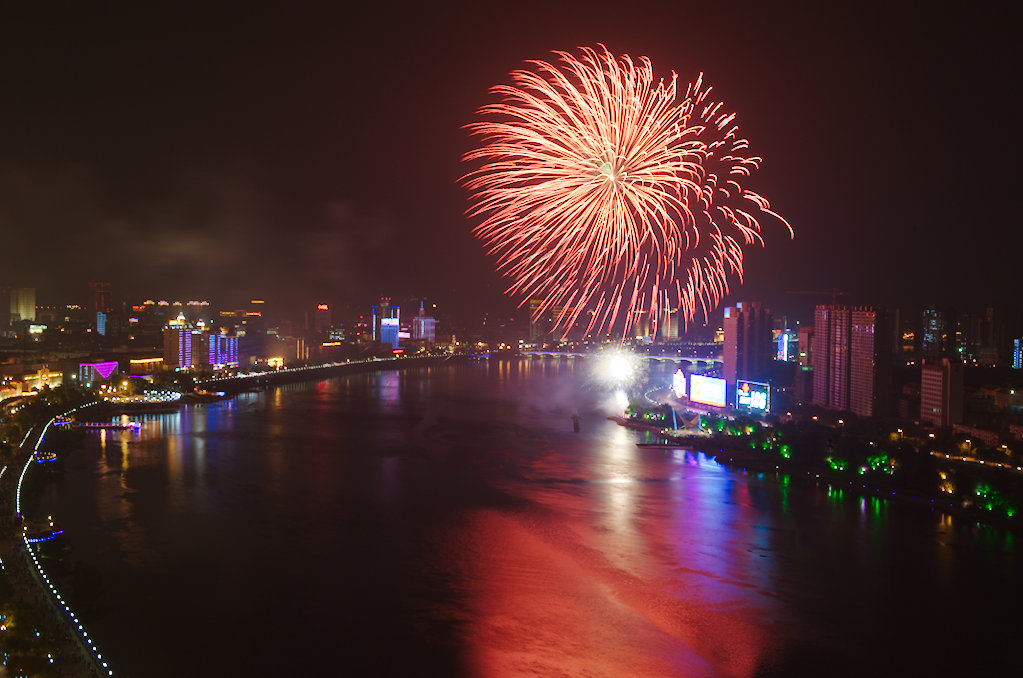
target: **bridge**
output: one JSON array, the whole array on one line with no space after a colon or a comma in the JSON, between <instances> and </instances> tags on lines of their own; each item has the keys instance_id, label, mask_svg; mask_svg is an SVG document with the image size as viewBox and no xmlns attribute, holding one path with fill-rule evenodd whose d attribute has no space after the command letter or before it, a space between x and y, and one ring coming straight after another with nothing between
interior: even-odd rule
<instances>
[{"instance_id":1,"label":"bridge","mask_svg":"<svg viewBox=\"0 0 1023 678\"><path fill-rule=\"evenodd\" d=\"M635 354L637 358L657 363L679 364L689 367L694 366L704 368L719 368L723 365L721 360L712 358L704 359L675 356L664 356ZM520 355L532 358L551 358L568 359L594 357L600 355L596 353L587 353L562 351L522 350Z\"/></svg>"}]
</instances>

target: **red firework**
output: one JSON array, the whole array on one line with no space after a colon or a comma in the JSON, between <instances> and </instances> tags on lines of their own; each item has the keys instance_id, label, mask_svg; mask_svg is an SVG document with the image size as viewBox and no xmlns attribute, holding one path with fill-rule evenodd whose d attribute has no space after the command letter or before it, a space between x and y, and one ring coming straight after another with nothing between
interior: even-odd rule
<instances>
[{"instance_id":1,"label":"red firework","mask_svg":"<svg viewBox=\"0 0 1023 678\"><path fill-rule=\"evenodd\" d=\"M468 214L483 220L473 231L498 259L498 270L513 281L506 292L527 301L540 298L539 314L561 308L555 324L566 334L582 314L591 312L585 334L607 331L622 321L626 337L639 312L649 312L654 328L665 313L677 309L687 325L700 309L705 318L727 292L730 275L742 280L743 247L763 242L757 215L769 214L793 232L762 196L742 186L762 160L747 153L748 142L739 136L734 114L709 99L711 90L699 77L679 98L675 73L668 82L654 79L651 62L643 56L637 64L627 55L617 58L603 48L581 48L581 56L556 51L558 62L530 61L533 70L513 71L511 84L492 88L500 100L478 110L485 120L467 126L483 145L465 155L463 160L483 163L462 179L471 194Z\"/></svg>"}]
</instances>

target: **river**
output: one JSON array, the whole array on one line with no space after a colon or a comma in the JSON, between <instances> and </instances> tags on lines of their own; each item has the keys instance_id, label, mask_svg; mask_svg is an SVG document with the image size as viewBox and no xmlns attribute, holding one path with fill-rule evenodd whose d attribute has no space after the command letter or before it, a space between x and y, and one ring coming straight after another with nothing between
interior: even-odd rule
<instances>
[{"instance_id":1,"label":"river","mask_svg":"<svg viewBox=\"0 0 1023 678\"><path fill-rule=\"evenodd\" d=\"M145 415L141 430L90 432L86 448L66 455L64 476L43 482L32 511L54 515L71 540L71 559L98 580L81 616L118 676L554 676L1023 675L1023 563L1018 535L909 505L849 495L803 479L731 470L689 452L636 447L637 435L606 420L601 406L609 394L590 383L585 361L498 361L366 373L275 388L169 414ZM572 412L581 415L581 433L572 432Z\"/></svg>"}]
</instances>

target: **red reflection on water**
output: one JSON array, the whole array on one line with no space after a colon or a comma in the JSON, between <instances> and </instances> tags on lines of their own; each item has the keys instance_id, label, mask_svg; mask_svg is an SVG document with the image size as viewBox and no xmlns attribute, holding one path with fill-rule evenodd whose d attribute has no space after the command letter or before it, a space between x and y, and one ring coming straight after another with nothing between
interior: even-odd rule
<instances>
[{"instance_id":1,"label":"red reflection on water","mask_svg":"<svg viewBox=\"0 0 1023 678\"><path fill-rule=\"evenodd\" d=\"M618 450L604 467L609 476L580 478L580 483L542 487L530 486L527 497L538 508L512 514L484 510L458 520L459 530L449 536L451 551L459 554L464 604L455 615L465 621L466 675L488 676L549 675L568 676L751 676L772 644L767 609L758 609L747 570L749 552L731 553L736 506L725 496L721 478L705 474L674 482L644 482L614 474L625 462L641 478L644 461L631 458L632 450ZM714 514L679 518L687 503ZM682 487L687 482L690 495L700 495L697 503L687 502ZM552 460L539 460L537 465L551 471Z\"/></svg>"}]
</instances>

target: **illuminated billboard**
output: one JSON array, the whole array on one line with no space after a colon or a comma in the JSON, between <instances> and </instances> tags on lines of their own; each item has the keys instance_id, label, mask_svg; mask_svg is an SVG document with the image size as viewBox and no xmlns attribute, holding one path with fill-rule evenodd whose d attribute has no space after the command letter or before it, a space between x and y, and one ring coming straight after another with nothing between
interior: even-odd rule
<instances>
[{"instance_id":1,"label":"illuminated billboard","mask_svg":"<svg viewBox=\"0 0 1023 678\"><path fill-rule=\"evenodd\" d=\"M736 387L736 408L750 411L763 412L769 411L770 403L770 385L765 383L754 382L742 380L738 380Z\"/></svg>"},{"instance_id":2,"label":"illuminated billboard","mask_svg":"<svg viewBox=\"0 0 1023 678\"><path fill-rule=\"evenodd\" d=\"M714 378L697 375L692 375L690 382L690 401L720 407L726 406L726 383L724 379Z\"/></svg>"},{"instance_id":3,"label":"illuminated billboard","mask_svg":"<svg viewBox=\"0 0 1023 678\"><path fill-rule=\"evenodd\" d=\"M686 396L686 380L685 375L682 369L678 369L673 376L673 380L672 389L676 396L680 398Z\"/></svg>"}]
</instances>

